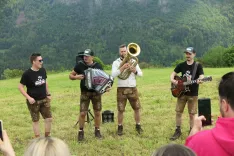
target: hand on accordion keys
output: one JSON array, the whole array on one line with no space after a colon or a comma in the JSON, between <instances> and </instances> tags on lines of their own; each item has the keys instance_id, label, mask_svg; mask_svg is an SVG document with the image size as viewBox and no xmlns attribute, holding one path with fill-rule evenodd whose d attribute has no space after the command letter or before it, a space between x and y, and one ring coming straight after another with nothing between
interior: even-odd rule
<instances>
[{"instance_id":1,"label":"hand on accordion keys","mask_svg":"<svg viewBox=\"0 0 234 156\"><path fill-rule=\"evenodd\" d=\"M110 91L113 84L113 77L112 77L103 71L104 70L88 68L89 69L85 70L85 85L88 89L92 89L101 94L105 93L106 91Z\"/></svg>"}]
</instances>

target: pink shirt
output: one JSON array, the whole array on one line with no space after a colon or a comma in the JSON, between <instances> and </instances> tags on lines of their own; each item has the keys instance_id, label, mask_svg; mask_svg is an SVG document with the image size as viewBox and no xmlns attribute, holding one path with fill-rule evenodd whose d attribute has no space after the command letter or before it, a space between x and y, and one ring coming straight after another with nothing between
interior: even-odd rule
<instances>
[{"instance_id":1,"label":"pink shirt","mask_svg":"<svg viewBox=\"0 0 234 156\"><path fill-rule=\"evenodd\" d=\"M234 156L234 118L219 118L216 123L216 125L213 129L209 130L205 130L187 138L186 141L185 145L190 148L199 156Z\"/></svg>"}]
</instances>

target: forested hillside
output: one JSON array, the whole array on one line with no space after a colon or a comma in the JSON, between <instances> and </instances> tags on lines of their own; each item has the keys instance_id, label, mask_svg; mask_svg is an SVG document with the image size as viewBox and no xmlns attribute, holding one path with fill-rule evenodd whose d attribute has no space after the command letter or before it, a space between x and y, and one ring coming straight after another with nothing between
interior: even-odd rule
<instances>
[{"instance_id":1,"label":"forested hillside","mask_svg":"<svg viewBox=\"0 0 234 156\"><path fill-rule=\"evenodd\" d=\"M33 52L39 52L43 54L45 66L49 69L71 69L75 62L75 57L77 53L87 48L93 49L98 57L106 64L111 64L118 55L118 46L123 43L135 42L139 44L142 50L139 58L140 62L145 62L156 65L169 66L174 61L183 57L183 51L185 47L192 46L196 48L197 52L197 56L201 57L205 52L214 47L219 46L227 47L233 45L234 39L234 1L230 0L7 0L1 0L0 7L0 75L6 68L15 69L26 69L29 65L28 56Z\"/></svg>"}]
</instances>

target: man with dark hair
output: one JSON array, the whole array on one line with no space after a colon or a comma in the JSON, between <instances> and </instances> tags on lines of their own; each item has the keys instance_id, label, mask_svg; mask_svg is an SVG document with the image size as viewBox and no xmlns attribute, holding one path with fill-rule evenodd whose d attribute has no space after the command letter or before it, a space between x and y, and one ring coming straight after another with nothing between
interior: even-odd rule
<instances>
[{"instance_id":1,"label":"man with dark hair","mask_svg":"<svg viewBox=\"0 0 234 156\"><path fill-rule=\"evenodd\" d=\"M117 99L118 117L118 128L117 133L120 137L123 133L123 113L124 113L127 101L128 100L131 105L131 106L134 111L134 116L136 124L136 130L139 134L143 132L143 131L140 124L140 109L141 107L137 88L136 87L136 76L142 76L143 74L138 64L135 67L131 65L127 61L121 68L120 65L126 55L128 55L127 48L125 44L119 46L119 50L120 58L116 59L113 63L112 68L112 77L118 77ZM123 69L128 69L132 72L126 80L120 79L118 76L125 70Z\"/></svg>"},{"instance_id":2,"label":"man with dark hair","mask_svg":"<svg viewBox=\"0 0 234 156\"><path fill-rule=\"evenodd\" d=\"M214 128L213 129L207 130L202 131L202 120L206 120L204 116L195 117L194 124L189 136L186 141L186 146L187 146L194 150L198 156L233 156L234 154L234 98L234 72L230 72L224 75L223 75L218 87L220 112L222 117L218 118L218 119Z\"/></svg>"},{"instance_id":3,"label":"man with dark hair","mask_svg":"<svg viewBox=\"0 0 234 156\"><path fill-rule=\"evenodd\" d=\"M169 145L165 145L156 150L151 156L196 156L195 152L189 148L183 145L177 144L167 144Z\"/></svg>"},{"instance_id":4,"label":"man with dark hair","mask_svg":"<svg viewBox=\"0 0 234 156\"><path fill-rule=\"evenodd\" d=\"M52 116L50 108L51 95L49 92L48 86L48 82L46 81L47 77L46 70L42 67L43 61L42 57L39 53L35 53L31 55L30 60L32 67L24 72L21 78L18 88L22 95L26 98L26 102L32 118L33 124L33 129L35 136L36 137L40 137L39 116L40 118L39 111L45 120L45 135L46 137L50 135L52 119ZM27 93L24 89L24 86L28 87L27 88Z\"/></svg>"},{"instance_id":5,"label":"man with dark hair","mask_svg":"<svg viewBox=\"0 0 234 156\"><path fill-rule=\"evenodd\" d=\"M89 68L92 68L99 69L103 70L102 66L98 63L93 61L94 57L94 52L89 49L85 49L83 56L84 54L83 60L79 61L75 66L72 72L70 73L69 78L72 80L81 80L80 83L81 94L80 97L80 107L79 126L78 137L78 141L83 141L84 139L84 128L85 118L87 114L89 106L90 100L92 101L94 113L95 131L95 137L98 138L102 138L100 131L101 113L102 106L101 101L101 94L98 93L93 90L89 90L85 85L85 81L84 77L85 75L84 71Z\"/></svg>"},{"instance_id":6,"label":"man with dark hair","mask_svg":"<svg viewBox=\"0 0 234 156\"><path fill-rule=\"evenodd\" d=\"M181 135L182 134L181 130L182 116L186 103L188 104L188 109L190 120L190 131L193 124L194 116L197 112L198 94L199 85L202 81L198 80L204 78L204 74L202 65L198 63L196 65L196 61L194 61L194 57L196 56L196 53L193 47L188 47L184 52L186 57L186 61L181 63L177 65L173 72L171 74L170 79L173 84L177 85L178 81L173 78L177 75L177 74L181 72L183 77L187 77L188 80L195 79L193 80L198 79L197 84L195 84L189 85L189 88L190 92L187 92L183 95L177 98L177 102L175 112L176 110L176 129L173 135L170 139L170 140L174 140L178 139Z\"/></svg>"}]
</instances>

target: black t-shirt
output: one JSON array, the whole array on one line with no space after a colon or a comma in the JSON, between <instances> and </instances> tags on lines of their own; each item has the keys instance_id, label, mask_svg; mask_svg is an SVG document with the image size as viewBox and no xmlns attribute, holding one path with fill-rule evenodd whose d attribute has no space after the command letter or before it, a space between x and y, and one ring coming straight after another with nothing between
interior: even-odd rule
<instances>
[{"instance_id":1,"label":"black t-shirt","mask_svg":"<svg viewBox=\"0 0 234 156\"><path fill-rule=\"evenodd\" d=\"M185 76L190 76L192 77L194 67L195 63L195 60L194 63L192 65L188 65L186 61L185 62L181 62L183 63L178 64L174 70L174 72L179 73L181 72L182 73L182 77ZM193 83L195 84L189 85L190 92L186 92L185 95L192 96L198 96L198 92L199 86L197 83ZM194 79L195 80L199 78L199 76L204 74L202 65L199 63L197 67L197 69Z\"/></svg>"},{"instance_id":2,"label":"black t-shirt","mask_svg":"<svg viewBox=\"0 0 234 156\"><path fill-rule=\"evenodd\" d=\"M83 61L79 61L74 68L74 70L77 74L81 74L85 75L84 71L89 68L98 69L104 70L103 69L102 67L99 63L95 62L91 65L90 66L88 65ZM84 79L80 81L80 87L81 91L84 91L95 92L95 90L88 90L88 89L85 85L85 79Z\"/></svg>"},{"instance_id":3,"label":"black t-shirt","mask_svg":"<svg viewBox=\"0 0 234 156\"><path fill-rule=\"evenodd\" d=\"M39 71L34 71L30 68L31 69L26 70L23 74L20 81L21 84L26 85L27 89L27 94L36 100L40 100L46 98L46 80L47 76L46 71L44 68L39 69Z\"/></svg>"}]
</instances>

